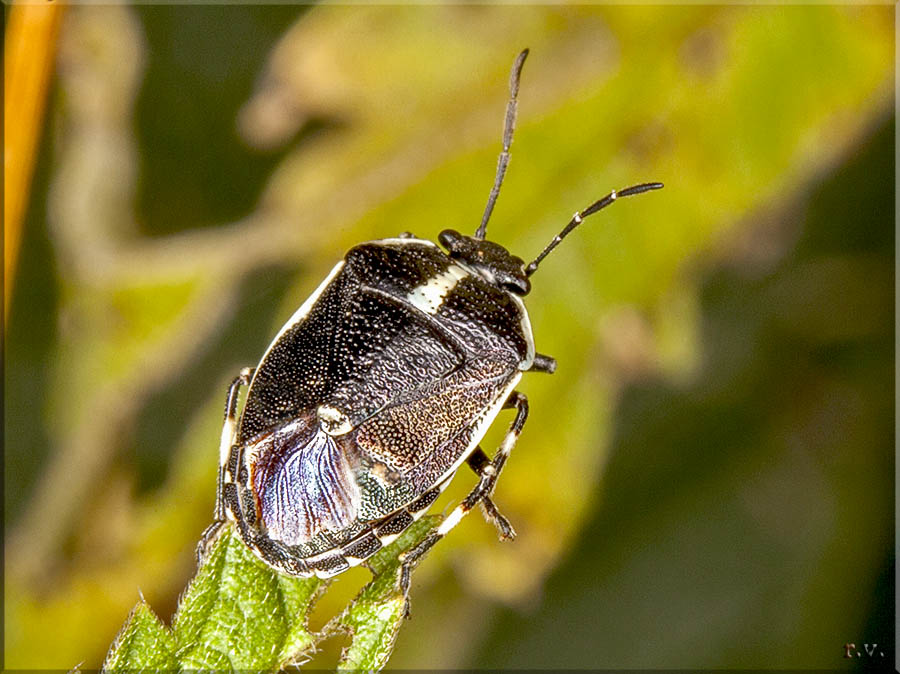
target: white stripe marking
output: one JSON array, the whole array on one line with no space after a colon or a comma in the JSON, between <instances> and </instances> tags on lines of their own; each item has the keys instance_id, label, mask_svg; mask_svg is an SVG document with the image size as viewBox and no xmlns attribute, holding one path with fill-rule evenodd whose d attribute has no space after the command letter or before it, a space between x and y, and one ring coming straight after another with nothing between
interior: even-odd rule
<instances>
[{"instance_id":1,"label":"white stripe marking","mask_svg":"<svg viewBox=\"0 0 900 674\"><path fill-rule=\"evenodd\" d=\"M228 462L229 457L233 441L235 429L235 420L231 418L226 418L223 427L220 442L220 467L224 467Z\"/></svg>"},{"instance_id":2,"label":"white stripe marking","mask_svg":"<svg viewBox=\"0 0 900 674\"><path fill-rule=\"evenodd\" d=\"M458 524L466 513L462 507L457 507L439 526L436 533L440 536L444 536Z\"/></svg>"},{"instance_id":3,"label":"white stripe marking","mask_svg":"<svg viewBox=\"0 0 900 674\"><path fill-rule=\"evenodd\" d=\"M526 371L533 365L536 353L532 328L529 316L521 298L513 293L509 293L509 296L519 308L521 317L520 324L526 343L526 354L525 358L518 366L521 371Z\"/></svg>"},{"instance_id":4,"label":"white stripe marking","mask_svg":"<svg viewBox=\"0 0 900 674\"><path fill-rule=\"evenodd\" d=\"M458 282L470 275L464 269L456 265L450 265L446 271L431 278L425 283L416 287L408 293L406 300L425 313L433 315L438 311L445 297L454 289Z\"/></svg>"},{"instance_id":5,"label":"white stripe marking","mask_svg":"<svg viewBox=\"0 0 900 674\"><path fill-rule=\"evenodd\" d=\"M434 243L426 239L421 239L416 237L404 238L395 237L368 241L358 245L379 245L388 247L395 246L416 245L420 245L424 244L431 247L437 248L438 246Z\"/></svg>"}]
</instances>

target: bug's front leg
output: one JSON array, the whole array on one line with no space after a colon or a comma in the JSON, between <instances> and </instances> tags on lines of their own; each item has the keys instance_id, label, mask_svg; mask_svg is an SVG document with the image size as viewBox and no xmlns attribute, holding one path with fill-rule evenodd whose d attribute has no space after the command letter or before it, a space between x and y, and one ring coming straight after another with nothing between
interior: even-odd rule
<instances>
[{"instance_id":1,"label":"bug's front leg","mask_svg":"<svg viewBox=\"0 0 900 674\"><path fill-rule=\"evenodd\" d=\"M557 362L553 357L538 353L536 352L532 365L528 370L530 372L536 372L550 374L554 373L557 366Z\"/></svg>"},{"instance_id":2,"label":"bug's front leg","mask_svg":"<svg viewBox=\"0 0 900 674\"><path fill-rule=\"evenodd\" d=\"M515 535L509 522L497 510L490 498L500 473L520 434L528 415L528 402L525 395L514 390L504 404L504 408L516 408L517 413L509 429L493 459L482 463L476 458L474 462L479 466L476 471L480 476L479 482L463 501L458 504L450 514L417 545L402 555L400 586L402 593L407 594L409 587L411 569L432 547L451 530L480 502L486 501L490 504L485 507L489 517L503 534L506 526ZM474 455L481 450L477 449Z\"/></svg>"},{"instance_id":3,"label":"bug's front leg","mask_svg":"<svg viewBox=\"0 0 900 674\"><path fill-rule=\"evenodd\" d=\"M204 531L198 546L198 559L202 559L205 555L209 545L215 538L226 518L224 488L226 480L225 474L232 450L236 442L237 426L237 410L239 395L241 387L249 384L254 372L254 368L244 368L230 384L226 397L224 421L220 441L220 457L217 481L216 502L214 510L214 522Z\"/></svg>"}]
</instances>

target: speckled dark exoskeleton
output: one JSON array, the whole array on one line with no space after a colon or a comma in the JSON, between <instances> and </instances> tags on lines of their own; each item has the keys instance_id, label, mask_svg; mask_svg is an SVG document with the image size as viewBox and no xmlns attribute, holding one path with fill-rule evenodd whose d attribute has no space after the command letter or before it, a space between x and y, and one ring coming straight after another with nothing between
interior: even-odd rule
<instances>
[{"instance_id":1,"label":"speckled dark exoskeleton","mask_svg":"<svg viewBox=\"0 0 900 674\"><path fill-rule=\"evenodd\" d=\"M568 224L530 264L483 237L506 170L515 121L520 72L528 50L519 55L512 68L501 155L483 219L473 237L445 229L438 238L447 253L433 243L407 234L354 246L277 334L256 368L242 371L228 391L221 442L216 519L203 540L210 541L223 521L233 520L242 539L259 557L277 570L293 575L331 577L363 561L395 538L431 505L464 462L480 477L474 489L422 542L403 557L406 583L410 566L478 504L503 538L512 538L515 531L491 500L492 490L527 418L528 399L515 388L524 372L554 372L556 360L535 351L531 325L522 298L530 292L530 278L548 253L585 218L623 197L663 187L658 183L641 184L611 193L574 215ZM489 426L504 408L516 409L511 427L491 460L478 445ZM243 385L250 385L243 409L238 417L238 393Z\"/></svg>"}]
</instances>

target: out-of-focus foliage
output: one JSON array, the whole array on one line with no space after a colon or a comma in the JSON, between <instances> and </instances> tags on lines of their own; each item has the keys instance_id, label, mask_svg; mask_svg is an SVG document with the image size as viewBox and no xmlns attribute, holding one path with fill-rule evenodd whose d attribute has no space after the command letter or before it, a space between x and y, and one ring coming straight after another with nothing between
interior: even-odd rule
<instances>
[{"instance_id":1,"label":"out-of-focus foliage","mask_svg":"<svg viewBox=\"0 0 900 674\"><path fill-rule=\"evenodd\" d=\"M845 643L878 645L877 670L887 671L894 649L892 488L894 471L893 358L894 126L891 121L878 131L865 150L810 195L808 207L760 217L704 276L699 301L705 364L698 376L680 385L654 377L631 385L618 404L611 458L605 470L602 502L571 552L546 585L544 608L538 616L503 610L479 649L478 662L487 667L589 667L601 661L615 668L685 667L841 668ZM785 222L803 227L799 240L784 255L771 256L771 242L783 237Z\"/></svg>"},{"instance_id":2,"label":"out-of-focus foliage","mask_svg":"<svg viewBox=\"0 0 900 674\"><path fill-rule=\"evenodd\" d=\"M167 624L194 566L193 549L212 512L221 410L226 384L240 367L253 364L279 327L351 244L408 230L433 239L441 229L475 230L494 174L510 62L528 45L513 158L488 234L525 258L534 255L577 210L613 188L651 179L667 183L664 191L622 202L589 221L543 264L528 300L539 350L559 358L557 374L522 381L533 408L528 424L495 498L520 532L514 544L499 544L492 528L472 516L435 549L413 576L413 620L403 626L391 664L398 667L531 666L842 666L843 643L884 640L888 630L867 618L872 596L891 578L890 475L893 403L891 373L893 218L872 206L893 186L893 166L872 160L841 184L839 201L821 183L855 155L890 114L893 101L894 10L890 7L84 7L69 7L61 30L56 78L27 218L6 338L6 519L5 666L11 668L96 667L139 592ZM368 577L360 568L331 584L312 619L314 629L338 615ZM460 474L447 499L458 499L473 482ZM893 127L869 142L892 149ZM139 606L136 620L154 619Z\"/></svg>"}]
</instances>

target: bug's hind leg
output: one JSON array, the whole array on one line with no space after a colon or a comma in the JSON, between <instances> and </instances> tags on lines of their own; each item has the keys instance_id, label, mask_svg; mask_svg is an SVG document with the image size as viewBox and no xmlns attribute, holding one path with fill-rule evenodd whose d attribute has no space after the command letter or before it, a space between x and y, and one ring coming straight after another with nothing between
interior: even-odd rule
<instances>
[{"instance_id":1,"label":"bug's hind leg","mask_svg":"<svg viewBox=\"0 0 900 674\"><path fill-rule=\"evenodd\" d=\"M514 390L504 404L504 408L516 407L517 413L509 429L493 459L486 462L477 471L480 476L478 484L435 529L430 532L420 543L406 552L401 557L401 564L400 589L405 595L408 591L411 570L432 547L461 521L463 517L479 503L487 499L490 504L486 509L489 513L492 506L494 512L505 525L512 529L507 520L497 511L490 498L500 473L520 434L528 414L528 403L525 395ZM501 523L498 527L503 531Z\"/></svg>"},{"instance_id":2,"label":"bug's hind leg","mask_svg":"<svg viewBox=\"0 0 900 674\"><path fill-rule=\"evenodd\" d=\"M241 387L249 384L254 372L254 368L244 368L230 384L226 397L224 421L220 441L220 457L217 481L216 502L214 512L214 522L203 532L198 548L198 560L203 558L210 544L215 538L226 518L226 510L225 506L226 498L225 489L226 477L226 471L236 439L237 427L237 408L239 395Z\"/></svg>"},{"instance_id":3,"label":"bug's hind leg","mask_svg":"<svg viewBox=\"0 0 900 674\"><path fill-rule=\"evenodd\" d=\"M501 540L511 540L515 538L516 534L515 530L509 521L499 510L489 495L485 494L481 500L482 513L486 521L494 525L497 529ZM491 461L479 445L467 460L467 463L478 476L483 476L485 470L490 470L487 466L491 465Z\"/></svg>"}]
</instances>

